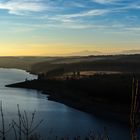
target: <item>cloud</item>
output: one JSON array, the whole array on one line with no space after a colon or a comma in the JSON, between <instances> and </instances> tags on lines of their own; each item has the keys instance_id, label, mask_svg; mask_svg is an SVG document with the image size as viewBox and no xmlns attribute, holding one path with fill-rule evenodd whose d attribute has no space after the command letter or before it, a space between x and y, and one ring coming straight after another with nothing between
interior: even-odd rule
<instances>
[{"instance_id":1,"label":"cloud","mask_svg":"<svg viewBox=\"0 0 140 140\"><path fill-rule=\"evenodd\" d=\"M126 5L126 9L140 9L140 3L132 3L127 6Z\"/></svg>"},{"instance_id":2,"label":"cloud","mask_svg":"<svg viewBox=\"0 0 140 140\"><path fill-rule=\"evenodd\" d=\"M74 22L78 20L78 18L91 17L97 16L101 16L110 12L108 9L93 9L95 10L90 10L82 12L71 14L56 15L52 17L53 16L49 17L51 16L43 16L42 19L47 19L52 21L67 22Z\"/></svg>"},{"instance_id":3,"label":"cloud","mask_svg":"<svg viewBox=\"0 0 140 140\"><path fill-rule=\"evenodd\" d=\"M7 10L8 10L8 11L10 14L23 15L30 12L40 12L46 10L46 6L44 6L42 2L39 0L33 0L35 1L31 0L21 0L23 1L19 0L10 0L6 2L0 2L0 9Z\"/></svg>"},{"instance_id":4,"label":"cloud","mask_svg":"<svg viewBox=\"0 0 140 140\"><path fill-rule=\"evenodd\" d=\"M59 15L49 16L49 15L41 17L42 20L46 20L48 22L47 26L52 27L58 28L77 29L85 29L94 28L98 27L92 24L87 22L83 22L84 19L88 17L101 16L108 13L109 12L111 11L104 9L93 9L95 10L90 10L77 13L71 14L65 14Z\"/></svg>"},{"instance_id":5,"label":"cloud","mask_svg":"<svg viewBox=\"0 0 140 140\"><path fill-rule=\"evenodd\" d=\"M91 1L97 3L102 4L112 4L118 2L120 0L93 0Z\"/></svg>"},{"instance_id":6,"label":"cloud","mask_svg":"<svg viewBox=\"0 0 140 140\"><path fill-rule=\"evenodd\" d=\"M140 27L128 27L130 28L125 28L125 30L130 31L137 33L139 33L140 35Z\"/></svg>"},{"instance_id":7,"label":"cloud","mask_svg":"<svg viewBox=\"0 0 140 140\"><path fill-rule=\"evenodd\" d=\"M52 6L54 6L53 9L54 10L54 8L58 8L60 3L64 1L63 0L59 0L55 3L54 1L50 0L46 0L46 2L43 1L45 0L12 0L4 1L6 0L0 1L0 9L8 10L9 14L23 15L27 14L31 12L41 12L45 10L50 11L48 12L44 12L41 17L34 15L34 18L38 19L39 23L41 20L45 25L42 27L44 28L48 27L65 28L82 29L86 29L109 30L109 28L117 28L115 29L121 28L125 28L120 24L115 24L111 23L112 21L107 24L101 20L98 23L92 21L97 20L92 17L98 17L103 18L101 17L105 15L109 16L104 18L110 18L109 15L111 13L120 13L124 11L128 11L129 9L136 8L138 9L140 7L139 3L135 2L128 3L119 7L118 6L114 7L105 7L107 6L102 7L96 6L98 7L91 7L89 6L90 9L84 8L83 2L78 1L74 1L68 2L72 7L72 5L77 8L79 8L79 10L71 11L74 9L68 9L67 11L67 5L62 11L58 10L58 9L54 11L52 13ZM90 1L102 4L120 2L120 0L90 0ZM39 28L37 27L27 29L27 31L34 30L34 28ZM99 26L97 25L93 25L93 23L95 24L99 24ZM133 19L135 18L133 15ZM21 30L20 28L19 31Z\"/></svg>"},{"instance_id":8,"label":"cloud","mask_svg":"<svg viewBox=\"0 0 140 140\"><path fill-rule=\"evenodd\" d=\"M74 2L72 2L68 5L74 7L84 8L87 7L83 4L85 3Z\"/></svg>"},{"instance_id":9,"label":"cloud","mask_svg":"<svg viewBox=\"0 0 140 140\"><path fill-rule=\"evenodd\" d=\"M119 11L119 10L122 11L126 11L127 9L127 11L132 9L137 10L139 10L140 8L140 2L135 1L137 2L133 1L132 2L128 2L120 3L121 6L114 8Z\"/></svg>"},{"instance_id":10,"label":"cloud","mask_svg":"<svg viewBox=\"0 0 140 140\"><path fill-rule=\"evenodd\" d=\"M73 14L63 15L63 17L68 18L72 18L83 17L92 16L96 16L103 15L109 12L109 10L105 9L93 9L95 10L91 10L84 12Z\"/></svg>"}]
</instances>

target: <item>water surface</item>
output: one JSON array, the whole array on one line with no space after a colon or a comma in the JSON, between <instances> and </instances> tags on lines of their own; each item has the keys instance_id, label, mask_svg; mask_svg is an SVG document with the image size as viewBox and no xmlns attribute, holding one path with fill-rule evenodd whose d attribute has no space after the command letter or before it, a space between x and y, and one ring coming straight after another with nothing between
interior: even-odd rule
<instances>
[{"instance_id":1,"label":"water surface","mask_svg":"<svg viewBox=\"0 0 140 140\"><path fill-rule=\"evenodd\" d=\"M129 129L127 125L118 121L113 121L98 117L96 115L92 115L77 110L69 107L63 104L47 100L47 96L46 95L42 95L41 92L34 90L25 89L11 88L5 87L5 85L23 81L27 78L27 79L31 79L38 78L34 75L32 75L22 70L12 69L0 69L0 99L3 103L3 107L4 111L5 119L7 123L9 122L13 119L17 119L17 104L19 104L22 111L25 110L28 112L28 116L30 117L32 112L35 110L37 111L36 119L36 123L41 119L45 120L43 122L38 129L37 132L39 132L44 138L50 136L48 137L55 136L70 136L74 137L75 135L79 135L84 136L88 134L90 130L91 130L97 133L101 133L102 132L104 127L107 127L108 132L111 139L112 140L130 140L129 131Z\"/></svg>"}]
</instances>

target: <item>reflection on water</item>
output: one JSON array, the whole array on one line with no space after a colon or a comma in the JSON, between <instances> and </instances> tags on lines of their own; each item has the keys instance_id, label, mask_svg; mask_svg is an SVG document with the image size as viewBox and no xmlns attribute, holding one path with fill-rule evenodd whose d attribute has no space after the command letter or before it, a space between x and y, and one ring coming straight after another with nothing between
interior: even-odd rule
<instances>
[{"instance_id":1,"label":"reflection on water","mask_svg":"<svg viewBox=\"0 0 140 140\"><path fill-rule=\"evenodd\" d=\"M39 126L38 132L40 132L42 136L46 137L46 134L50 132L50 130L52 131L52 135L65 136L86 135L90 130L94 130L96 132L102 132L103 128L106 127L108 128L108 132L112 140L129 140L129 127L124 124L122 124L118 122L109 121L102 118L99 118L93 115L88 114L68 107L62 104L47 100L47 99L46 95L43 95L39 92L35 90L23 89L10 88L4 87L4 85L22 81L26 79L26 78L31 79L33 79L37 77L25 72L25 71L13 69L0 69L0 98L3 102L4 113L6 117L6 121L7 123L14 118L16 119L17 117L17 104L19 104L21 109L21 110L25 110L27 111L29 116L35 109L37 112L36 121L37 121L43 118L45 120L44 121L40 127Z\"/></svg>"}]
</instances>

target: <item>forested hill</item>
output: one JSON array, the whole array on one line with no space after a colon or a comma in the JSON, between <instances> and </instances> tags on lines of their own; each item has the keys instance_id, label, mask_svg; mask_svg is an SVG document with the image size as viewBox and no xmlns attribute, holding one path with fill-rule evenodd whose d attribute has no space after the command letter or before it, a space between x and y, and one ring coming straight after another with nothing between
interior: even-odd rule
<instances>
[{"instance_id":1,"label":"forested hill","mask_svg":"<svg viewBox=\"0 0 140 140\"><path fill-rule=\"evenodd\" d=\"M105 55L99 56L82 56L68 57L0 57L0 67L3 68L14 68L23 69L29 71L33 73L47 72L47 71L60 68L65 69L65 71L82 70L97 70L102 71L100 70L114 71L133 72L140 72L140 54L136 54L138 55L113 55L103 56Z\"/></svg>"},{"instance_id":2,"label":"forested hill","mask_svg":"<svg viewBox=\"0 0 140 140\"><path fill-rule=\"evenodd\" d=\"M112 71L129 72L140 72L140 55L119 55L115 56L91 56L84 58L83 57L79 58L79 60L78 62L76 58L74 62L74 59L66 58L68 59L61 59L50 62L49 61L41 62L40 62L36 64L32 65L31 70L32 72L37 73L41 72L45 72L56 69L64 69L65 72L69 72L77 70L82 71Z\"/></svg>"},{"instance_id":3,"label":"forested hill","mask_svg":"<svg viewBox=\"0 0 140 140\"><path fill-rule=\"evenodd\" d=\"M56 58L44 57L0 57L0 67L3 68L14 68L21 69L25 70L30 71L32 65L40 62L46 61L46 62L51 60Z\"/></svg>"}]
</instances>

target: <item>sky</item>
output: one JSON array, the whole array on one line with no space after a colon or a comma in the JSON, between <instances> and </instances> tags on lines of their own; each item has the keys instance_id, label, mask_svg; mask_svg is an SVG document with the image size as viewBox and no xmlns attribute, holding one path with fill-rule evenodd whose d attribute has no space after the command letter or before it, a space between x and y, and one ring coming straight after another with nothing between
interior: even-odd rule
<instances>
[{"instance_id":1,"label":"sky","mask_svg":"<svg viewBox=\"0 0 140 140\"><path fill-rule=\"evenodd\" d=\"M121 52L127 50L140 50L140 0L0 0L0 56L35 55L43 56L62 55L68 55L77 52L87 52L107 54L116 53Z\"/></svg>"}]
</instances>

